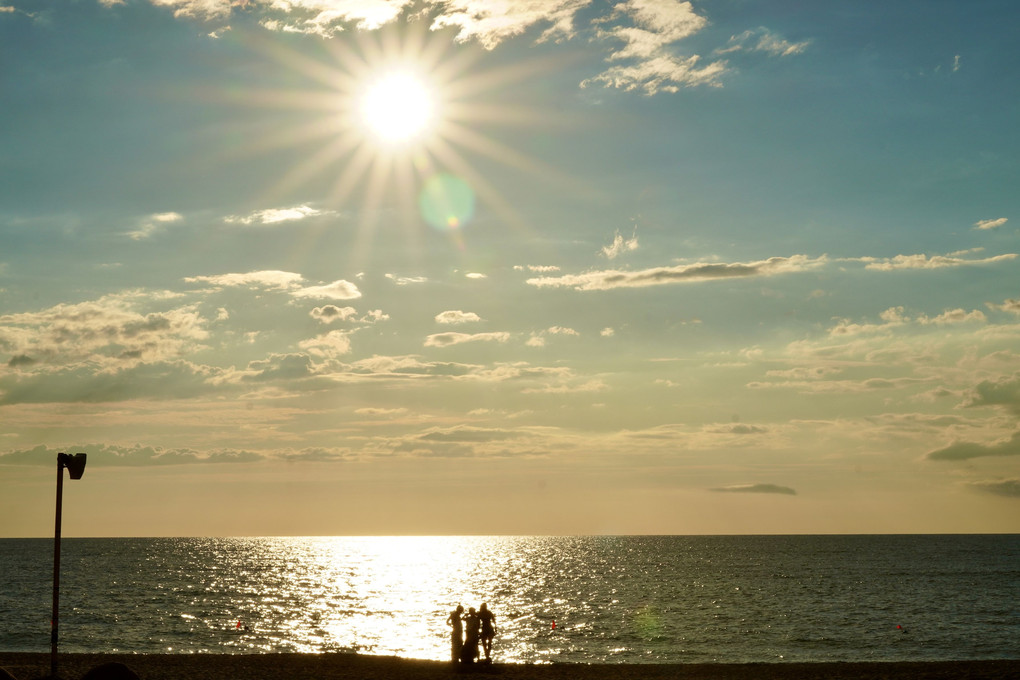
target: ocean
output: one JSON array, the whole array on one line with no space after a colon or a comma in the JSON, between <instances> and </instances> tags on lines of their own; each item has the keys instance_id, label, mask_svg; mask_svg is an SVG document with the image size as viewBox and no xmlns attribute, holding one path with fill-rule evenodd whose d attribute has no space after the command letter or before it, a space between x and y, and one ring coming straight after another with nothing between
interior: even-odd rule
<instances>
[{"instance_id":1,"label":"ocean","mask_svg":"<svg viewBox=\"0 0 1020 680\"><path fill-rule=\"evenodd\" d=\"M507 663L719 663L820 661L918 661L1020 658L1020 535L886 535L880 536L718 536L151 538L63 539L59 645L62 652L179 653L354 652L438 660L450 658L447 615L459 604L476 607L484 601L498 617L493 659ZM0 651L48 652L52 586L52 539L0 539Z\"/></svg>"}]
</instances>

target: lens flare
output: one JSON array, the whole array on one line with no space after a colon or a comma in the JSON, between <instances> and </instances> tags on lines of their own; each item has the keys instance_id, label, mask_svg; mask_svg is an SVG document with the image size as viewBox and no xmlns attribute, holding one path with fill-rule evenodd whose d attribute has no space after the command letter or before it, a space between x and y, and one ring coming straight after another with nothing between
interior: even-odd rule
<instances>
[{"instance_id":1,"label":"lens flare","mask_svg":"<svg viewBox=\"0 0 1020 680\"><path fill-rule=\"evenodd\" d=\"M442 231L453 231L461 228L473 217L475 205L475 195L472 189L462 178L446 173L439 173L430 178L424 185L419 195L419 210L426 222L436 229Z\"/></svg>"}]
</instances>

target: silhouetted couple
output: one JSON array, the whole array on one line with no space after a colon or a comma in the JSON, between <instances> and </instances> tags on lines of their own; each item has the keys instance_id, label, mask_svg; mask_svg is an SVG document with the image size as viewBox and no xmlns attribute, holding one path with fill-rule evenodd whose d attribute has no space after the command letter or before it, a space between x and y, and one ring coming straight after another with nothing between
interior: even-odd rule
<instances>
[{"instance_id":1,"label":"silhouetted couple","mask_svg":"<svg viewBox=\"0 0 1020 680\"><path fill-rule=\"evenodd\" d=\"M474 664L479 658L479 641L484 651L486 664L491 662L492 641L496 632L495 617L488 609L487 604L482 603L477 611L472 607L465 616L463 607L459 605L450 615L446 623L452 627L451 642L451 658L454 663Z\"/></svg>"}]
</instances>

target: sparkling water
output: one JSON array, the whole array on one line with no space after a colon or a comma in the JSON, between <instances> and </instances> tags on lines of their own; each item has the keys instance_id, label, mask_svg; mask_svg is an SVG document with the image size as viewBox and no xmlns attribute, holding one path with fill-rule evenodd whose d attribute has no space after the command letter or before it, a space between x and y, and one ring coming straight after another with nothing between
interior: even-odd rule
<instances>
[{"instance_id":1,"label":"sparkling water","mask_svg":"<svg viewBox=\"0 0 1020 680\"><path fill-rule=\"evenodd\" d=\"M494 657L497 662L661 663L983 659L1020 659L1020 535L948 536L448 537L63 539L61 580L60 649L67 652L232 653L349 651L439 660L450 658L447 615L460 603L466 608L486 602L498 618ZM48 651L52 585L52 540L2 539L0 547L0 651Z\"/></svg>"}]
</instances>

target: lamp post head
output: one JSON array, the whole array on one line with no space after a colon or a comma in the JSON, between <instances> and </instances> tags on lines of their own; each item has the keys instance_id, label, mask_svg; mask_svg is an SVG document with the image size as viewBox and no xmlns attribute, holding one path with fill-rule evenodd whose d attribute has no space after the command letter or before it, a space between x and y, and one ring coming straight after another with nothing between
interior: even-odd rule
<instances>
[{"instance_id":1,"label":"lamp post head","mask_svg":"<svg viewBox=\"0 0 1020 680\"><path fill-rule=\"evenodd\" d=\"M86 463L86 453L77 453L73 455L64 453L58 453L58 466L65 467L68 471L70 479L77 480L82 477Z\"/></svg>"}]
</instances>

